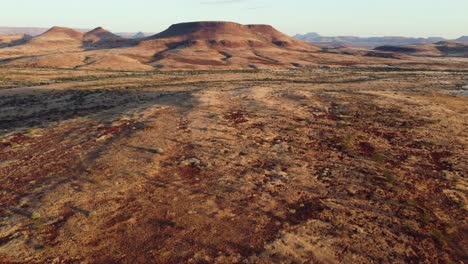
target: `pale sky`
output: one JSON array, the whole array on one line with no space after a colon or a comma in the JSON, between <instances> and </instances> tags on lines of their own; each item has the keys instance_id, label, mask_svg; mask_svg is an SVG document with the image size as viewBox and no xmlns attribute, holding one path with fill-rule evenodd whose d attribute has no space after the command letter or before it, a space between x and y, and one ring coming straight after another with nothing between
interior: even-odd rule
<instances>
[{"instance_id":1,"label":"pale sky","mask_svg":"<svg viewBox=\"0 0 468 264\"><path fill-rule=\"evenodd\" d=\"M417 37L438 36L449 38L456 38L462 35L468 35L468 0L297 0L121 0L0 0L0 26L50 27L56 25L77 28L91 28L102 26L114 32L160 32L172 24L180 22L207 20L235 21L244 24L252 24L256 23L269 24L290 35L298 33L317 32L322 35L393 36L413 36Z\"/></svg>"}]
</instances>

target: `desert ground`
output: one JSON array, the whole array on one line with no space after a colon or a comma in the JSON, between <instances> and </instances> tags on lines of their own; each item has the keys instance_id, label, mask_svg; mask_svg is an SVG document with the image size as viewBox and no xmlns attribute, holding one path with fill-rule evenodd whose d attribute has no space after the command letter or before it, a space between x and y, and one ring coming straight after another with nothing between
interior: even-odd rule
<instances>
[{"instance_id":1,"label":"desert ground","mask_svg":"<svg viewBox=\"0 0 468 264\"><path fill-rule=\"evenodd\" d=\"M468 83L466 61L457 62L466 68L336 67L318 67L262 70L138 71L119 71L84 69L17 68L7 65L0 68L0 263L466 263L468 248L467 195L468 99L466 93Z\"/></svg>"}]
</instances>

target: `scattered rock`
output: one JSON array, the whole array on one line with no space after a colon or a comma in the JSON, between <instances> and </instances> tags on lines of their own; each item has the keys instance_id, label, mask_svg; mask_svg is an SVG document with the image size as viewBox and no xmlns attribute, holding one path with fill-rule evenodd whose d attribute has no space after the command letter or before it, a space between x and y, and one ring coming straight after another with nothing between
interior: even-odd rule
<instances>
[{"instance_id":1,"label":"scattered rock","mask_svg":"<svg viewBox=\"0 0 468 264\"><path fill-rule=\"evenodd\" d=\"M350 186L346 188L346 191L351 195L356 195L358 193L359 189L355 186Z\"/></svg>"},{"instance_id":2,"label":"scattered rock","mask_svg":"<svg viewBox=\"0 0 468 264\"><path fill-rule=\"evenodd\" d=\"M201 161L195 158L189 158L191 159L187 159L181 162L181 165L184 166L201 167L202 164Z\"/></svg>"},{"instance_id":3,"label":"scattered rock","mask_svg":"<svg viewBox=\"0 0 468 264\"><path fill-rule=\"evenodd\" d=\"M446 189L442 191L446 196L449 199L456 204L457 204L465 210L468 210L468 207L466 195L464 193L454 190Z\"/></svg>"}]
</instances>

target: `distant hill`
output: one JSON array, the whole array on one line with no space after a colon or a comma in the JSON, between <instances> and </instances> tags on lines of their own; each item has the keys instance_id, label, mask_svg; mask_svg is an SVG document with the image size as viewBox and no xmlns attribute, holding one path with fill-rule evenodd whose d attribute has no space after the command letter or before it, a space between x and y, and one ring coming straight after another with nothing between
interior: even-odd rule
<instances>
[{"instance_id":1,"label":"distant hill","mask_svg":"<svg viewBox=\"0 0 468 264\"><path fill-rule=\"evenodd\" d=\"M0 27L0 35L22 35L37 36L46 32L50 28L30 27ZM133 38L137 35L141 36L141 34L145 35L142 37L153 35L157 32L120 32L114 34L124 38ZM90 31L90 29L74 29L76 30L84 33Z\"/></svg>"},{"instance_id":2,"label":"distant hill","mask_svg":"<svg viewBox=\"0 0 468 264\"><path fill-rule=\"evenodd\" d=\"M447 41L436 42L438 43L428 44L423 44L401 45L396 46L388 45L382 46L375 48L376 51L393 52L398 53L402 53L414 56L433 56L464 57L468 57L468 44L463 43L459 42Z\"/></svg>"},{"instance_id":3,"label":"distant hill","mask_svg":"<svg viewBox=\"0 0 468 264\"><path fill-rule=\"evenodd\" d=\"M70 46L78 47L82 45L82 40L84 33L70 28L62 27L53 27L44 33L29 40L26 45L32 48L33 47L37 48L48 49L51 47L56 47L60 48L67 47L72 47Z\"/></svg>"},{"instance_id":4,"label":"distant hill","mask_svg":"<svg viewBox=\"0 0 468 264\"><path fill-rule=\"evenodd\" d=\"M458 42L468 43L468 36L463 36L457 39L455 40Z\"/></svg>"},{"instance_id":5,"label":"distant hill","mask_svg":"<svg viewBox=\"0 0 468 264\"><path fill-rule=\"evenodd\" d=\"M107 30L101 27L98 27L90 31L85 34L83 39L85 42L98 43L96 42L119 40L123 38L119 36L114 34Z\"/></svg>"},{"instance_id":6,"label":"distant hill","mask_svg":"<svg viewBox=\"0 0 468 264\"><path fill-rule=\"evenodd\" d=\"M143 32L140 32L136 33L136 34L132 36L132 38L137 39L146 37L146 36Z\"/></svg>"},{"instance_id":7,"label":"distant hill","mask_svg":"<svg viewBox=\"0 0 468 264\"><path fill-rule=\"evenodd\" d=\"M328 61L335 63L341 63L342 59L320 53L321 48L306 42L300 41L280 32L271 26L267 25L244 25L232 22L216 21L201 21L175 24L160 33L141 38L125 38L99 27L87 32L82 32L74 29L61 27L54 27L39 35L33 37L22 44L5 46L0 52L0 60L4 64L22 67L49 67L72 68L150 70L156 68L167 68L208 69L221 67L226 68L255 68L301 67L308 65L316 65L318 61L316 56L322 56Z\"/></svg>"},{"instance_id":8,"label":"distant hill","mask_svg":"<svg viewBox=\"0 0 468 264\"><path fill-rule=\"evenodd\" d=\"M433 43L446 40L446 39L439 37L420 38L404 37L393 36L383 37L368 37L344 36L340 36L332 37L322 36L316 33L308 33L303 35L298 34L294 36L295 38L315 44L323 45L336 46L362 47L363 48L373 48L384 45L399 45L420 44Z\"/></svg>"},{"instance_id":9,"label":"distant hill","mask_svg":"<svg viewBox=\"0 0 468 264\"><path fill-rule=\"evenodd\" d=\"M0 35L11 34L22 34L32 36L37 36L42 34L49 30L49 28L31 27L0 27ZM83 33L89 31L89 29L73 29L75 30Z\"/></svg>"},{"instance_id":10,"label":"distant hill","mask_svg":"<svg viewBox=\"0 0 468 264\"><path fill-rule=\"evenodd\" d=\"M83 46L87 48L100 48L98 49L107 48L112 48L129 46L137 44L134 39L127 39L113 33L101 27L97 27L97 28L85 33L83 37Z\"/></svg>"},{"instance_id":11,"label":"distant hill","mask_svg":"<svg viewBox=\"0 0 468 264\"><path fill-rule=\"evenodd\" d=\"M131 39L131 38L135 39L142 38L156 34L158 32L143 32L139 31L141 32L116 32L115 34L121 37Z\"/></svg>"},{"instance_id":12,"label":"distant hill","mask_svg":"<svg viewBox=\"0 0 468 264\"><path fill-rule=\"evenodd\" d=\"M13 35L22 34L26 35L35 36L39 35L47 31L49 29L47 28L46 28L26 27L0 27L0 35Z\"/></svg>"},{"instance_id":13,"label":"distant hill","mask_svg":"<svg viewBox=\"0 0 468 264\"><path fill-rule=\"evenodd\" d=\"M289 36L268 25L243 25L235 22L215 21L201 21L175 24L160 33L150 35L144 34L133 34L126 38L100 27L87 31L55 26L39 35L31 37L23 35L10 35L2 37L0 42L0 65L19 67L31 67L128 70L181 69L264 69L336 66L395 65L401 63L411 63L411 65L420 65L433 64L434 58L427 60L414 56L464 56L465 48L458 43L440 43L436 46L420 47L414 52L405 46L391 45L397 48L382 48L382 50L370 50L361 48L343 47L336 48L319 46ZM467 67L465 62L457 60L449 63L459 63L461 67ZM308 36L314 38L313 34Z\"/></svg>"}]
</instances>

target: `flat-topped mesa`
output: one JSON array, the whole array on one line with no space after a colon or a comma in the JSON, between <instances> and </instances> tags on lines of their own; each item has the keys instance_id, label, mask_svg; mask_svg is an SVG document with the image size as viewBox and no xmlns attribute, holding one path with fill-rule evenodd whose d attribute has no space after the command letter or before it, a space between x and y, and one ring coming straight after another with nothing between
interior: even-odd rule
<instances>
[{"instance_id":1,"label":"flat-topped mesa","mask_svg":"<svg viewBox=\"0 0 468 264\"><path fill-rule=\"evenodd\" d=\"M160 47L160 45L166 45L170 47L179 46L187 46L202 45L215 46L227 48L237 48L235 49L264 46L271 46L271 43L267 43L264 38L256 34L246 27L240 24L232 22L212 21L203 21L199 22L192 22L176 24L172 25L167 29L162 32L146 38L139 46L152 47Z\"/></svg>"},{"instance_id":2,"label":"flat-topped mesa","mask_svg":"<svg viewBox=\"0 0 468 264\"><path fill-rule=\"evenodd\" d=\"M467 46L468 44L461 42L457 41L453 41L445 40L443 41L439 41L435 43L434 44L434 45L441 46L450 46L454 47L458 46L462 47L460 46Z\"/></svg>"},{"instance_id":3,"label":"flat-topped mesa","mask_svg":"<svg viewBox=\"0 0 468 264\"><path fill-rule=\"evenodd\" d=\"M234 22L212 21L201 21L199 22L190 22L175 24L170 26L169 28L162 32L152 36L148 38L151 39L172 38L177 37L193 37L204 38L215 37L219 35L248 36L255 37L255 35L242 25Z\"/></svg>"},{"instance_id":4,"label":"flat-topped mesa","mask_svg":"<svg viewBox=\"0 0 468 264\"><path fill-rule=\"evenodd\" d=\"M273 46L285 48L302 49L313 49L312 45L292 38L282 33L268 25L243 25L235 22L213 21L202 21L198 22L190 22L171 25L169 28L162 32L146 38L140 46L155 46L159 43L151 41L159 41L161 40L173 43L182 43L185 45L199 45L222 46L228 48L240 48L263 47L269 47Z\"/></svg>"},{"instance_id":5,"label":"flat-topped mesa","mask_svg":"<svg viewBox=\"0 0 468 264\"><path fill-rule=\"evenodd\" d=\"M375 50L379 51L392 52L403 53L415 56L443 56L464 57L468 57L468 45L460 42L448 41L441 41L431 44L423 44L401 45L387 45L376 47Z\"/></svg>"}]
</instances>

